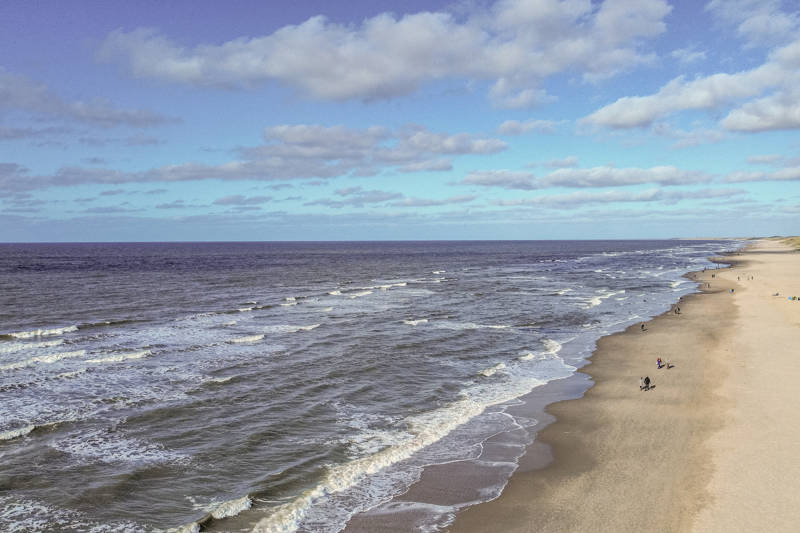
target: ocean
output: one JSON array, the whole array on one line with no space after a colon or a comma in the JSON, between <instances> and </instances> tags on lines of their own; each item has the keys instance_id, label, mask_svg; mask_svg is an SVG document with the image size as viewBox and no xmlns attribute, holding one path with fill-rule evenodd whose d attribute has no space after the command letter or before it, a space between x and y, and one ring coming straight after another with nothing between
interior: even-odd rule
<instances>
[{"instance_id":1,"label":"ocean","mask_svg":"<svg viewBox=\"0 0 800 533\"><path fill-rule=\"evenodd\" d=\"M0 530L7 532L119 532L176 531L339 532L357 512L380 509L419 480L425 469L458 461L471 462L483 473L460 490L479 495L446 505L418 502L416 531L441 531L459 508L498 496L534 436L537 420L514 417L508 409L545 384L573 376L591 354L598 338L666 311L684 295L697 291L695 283L682 277L688 271L715 267L706 257L739 248L738 241L586 241L50 244L0 244ZM504 446L487 446L490 437L513 435Z\"/></svg>"}]
</instances>

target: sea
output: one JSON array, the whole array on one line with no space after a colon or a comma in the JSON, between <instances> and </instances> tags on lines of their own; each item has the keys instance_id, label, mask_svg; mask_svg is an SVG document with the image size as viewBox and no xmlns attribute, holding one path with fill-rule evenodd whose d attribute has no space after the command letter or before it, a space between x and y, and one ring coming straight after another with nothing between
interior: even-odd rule
<instances>
[{"instance_id":1,"label":"sea","mask_svg":"<svg viewBox=\"0 0 800 533\"><path fill-rule=\"evenodd\" d=\"M546 384L572 376L587 363L598 339L666 311L698 287L684 273L719 266L707 258L740 248L739 241L613 241L106 243L78 244L0 244L0 532L191 532L195 531L340 532L356 514L380 508L415 485L427 469L455 462L473 463L484 474L471 479L473 499L442 504L419 501L413 531L442 531L460 508L497 497L535 436L538 420L515 417L509 409ZM513 433L515 445L488 448L488 439Z\"/></svg>"}]
</instances>

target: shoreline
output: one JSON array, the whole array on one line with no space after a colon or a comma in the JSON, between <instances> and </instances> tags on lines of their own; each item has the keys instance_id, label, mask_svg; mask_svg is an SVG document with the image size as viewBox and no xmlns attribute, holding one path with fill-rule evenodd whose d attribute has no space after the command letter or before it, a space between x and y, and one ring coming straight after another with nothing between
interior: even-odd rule
<instances>
[{"instance_id":1,"label":"shoreline","mask_svg":"<svg viewBox=\"0 0 800 533\"><path fill-rule=\"evenodd\" d=\"M792 440L779 433L773 447L781 452L780 461L772 461L769 474L760 474L763 443L752 432L752 412L758 412L765 390L751 388L747 413L737 418L742 389L749 386L759 344L757 339L744 349L740 348L763 324L763 306L786 307L749 276L756 270L768 277L762 283L796 284L793 273L799 271L800 258L778 242L758 241L743 251L721 259L731 267L688 273L689 280L712 284L680 300L681 314L668 311L647 322L645 333L636 325L600 339L587 365L579 370L595 382L581 398L551 403L545 411L557 419L538 432L535 441L498 499L461 510L447 531L454 533L492 531L516 532L549 531L717 531L748 530L769 522L772 530L793 531L800 511L787 509L800 468L792 466L787 475L781 472L793 458L793 445L800 430L792 429ZM780 316L773 313L772 333L787 350L792 345L798 324L783 310ZM773 398L771 406L793 405L791 385ZM654 391L636 391L639 375L649 375L656 385ZM766 366L761 384L769 392L768 379L776 380L775 367ZM671 369L656 369L655 360L658 355L676 365ZM782 417L796 422L800 415L784 407ZM777 474L787 483L777 488L771 484ZM771 418L766 418L762 432L770 431ZM738 451L743 439L747 440L746 452ZM764 507L774 510L765 521ZM781 269L772 267L780 259ZM551 454L552 461L541 460Z\"/></svg>"},{"instance_id":2,"label":"shoreline","mask_svg":"<svg viewBox=\"0 0 800 533\"><path fill-rule=\"evenodd\" d=\"M534 424L525 427L532 436L517 460L513 474L504 481L501 493L493 496L475 489L482 484L475 479L487 475L468 461L426 466L421 478L404 493L395 497L381 508L359 513L351 517L344 531L348 533L379 531L419 531L426 518L425 508L444 508L454 505L458 507L454 514L448 512L437 522L443 531L485 531L495 529L500 517L503 532L515 530L510 523L502 521L502 516L489 516L485 522L472 516L482 516L487 508L499 500L505 501L510 488L521 476L536 475L548 469L558 458L555 454L559 448L543 437L551 426L559 424L563 415L554 407L571 402L579 403L597 386L594 371L597 356L605 339L638 334L641 322L637 322L626 329L598 338L592 353L572 376L550 382L521 397L521 404L507 407L506 412L519 420L534 420ZM710 290L697 287L698 292L687 294L678 299L665 311L646 322L648 326L665 317L669 320L685 315L674 315L676 305L684 306L695 298L723 292L723 288L716 284ZM513 436L500 434L487 440L481 459L491 461L498 457L492 449L515 444ZM733 252L722 257L717 255L707 258L711 262L728 264L741 261ZM682 276L699 285L703 271L690 271ZM724 269L709 266L706 270L709 280ZM639 375L630 382L638 385ZM652 358L652 367L655 372L655 354ZM651 373L651 379L655 377L657 387L657 374Z\"/></svg>"},{"instance_id":3,"label":"shoreline","mask_svg":"<svg viewBox=\"0 0 800 533\"><path fill-rule=\"evenodd\" d=\"M696 499L709 475L709 453L700 444L714 431L713 418L697 407L709 404L715 382L725 370L718 362L678 355L692 352L693 343L712 348L720 332L731 328L735 309L727 292L734 285L720 284L715 275L729 268L686 273L690 280L713 284L680 300L681 314L669 310L645 322L646 332L637 323L623 331L600 338L588 364L579 370L595 382L581 398L553 403L545 410L556 419L537 434L538 449L548 449L554 459L542 468L521 469L513 475L500 498L462 510L448 532L485 532L493 528L503 531L585 531L682 530L704 499ZM649 375L656 387L649 391L638 391L638 379ZM655 360L660 356L676 366L670 369L656 369ZM675 408L695 411L691 418L674 416ZM680 493L690 491L696 496L686 502ZM685 331L685 323L696 323L691 333ZM680 485L680 491L669 490Z\"/></svg>"}]
</instances>

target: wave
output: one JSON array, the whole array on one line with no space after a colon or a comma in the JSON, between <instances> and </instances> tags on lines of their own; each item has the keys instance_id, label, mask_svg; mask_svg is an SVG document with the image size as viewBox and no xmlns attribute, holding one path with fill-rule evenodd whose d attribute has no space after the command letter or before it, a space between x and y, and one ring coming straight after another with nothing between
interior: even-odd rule
<instances>
[{"instance_id":1,"label":"wave","mask_svg":"<svg viewBox=\"0 0 800 533\"><path fill-rule=\"evenodd\" d=\"M151 351L147 349L139 351L126 353L107 357L85 360L86 363L111 363L120 362L133 359L140 359L151 355Z\"/></svg>"},{"instance_id":2,"label":"wave","mask_svg":"<svg viewBox=\"0 0 800 533\"><path fill-rule=\"evenodd\" d=\"M180 527L167 530L167 533L199 533L203 527L207 526L215 519L220 519L235 516L246 510L250 509L252 505L252 500L248 495L244 497L219 503L213 503L208 506L212 509L204 516L195 522Z\"/></svg>"},{"instance_id":3,"label":"wave","mask_svg":"<svg viewBox=\"0 0 800 533\"><path fill-rule=\"evenodd\" d=\"M229 342L234 343L252 343L260 341L264 339L265 335L263 334L255 334L257 335L252 335L235 338L230 340Z\"/></svg>"},{"instance_id":4,"label":"wave","mask_svg":"<svg viewBox=\"0 0 800 533\"><path fill-rule=\"evenodd\" d=\"M320 310L323 312L329 312L333 311L334 308L332 307L326 307Z\"/></svg>"},{"instance_id":5,"label":"wave","mask_svg":"<svg viewBox=\"0 0 800 533\"><path fill-rule=\"evenodd\" d=\"M30 425L24 427L6 431L0 432L0 441L9 440L19 437L24 436L32 432L36 427L35 425Z\"/></svg>"},{"instance_id":6,"label":"wave","mask_svg":"<svg viewBox=\"0 0 800 533\"><path fill-rule=\"evenodd\" d=\"M8 354L29 349L46 348L56 346L63 344L63 339L59 339L55 340L38 342L16 343L4 345L0 345L0 354Z\"/></svg>"},{"instance_id":7,"label":"wave","mask_svg":"<svg viewBox=\"0 0 800 533\"><path fill-rule=\"evenodd\" d=\"M348 295L350 299L352 299L365 296L373 293L373 291L371 290L364 290Z\"/></svg>"},{"instance_id":8,"label":"wave","mask_svg":"<svg viewBox=\"0 0 800 533\"><path fill-rule=\"evenodd\" d=\"M519 356L517 359L520 361L526 361L531 360L535 358L534 354L530 352L528 352L523 355Z\"/></svg>"},{"instance_id":9,"label":"wave","mask_svg":"<svg viewBox=\"0 0 800 533\"><path fill-rule=\"evenodd\" d=\"M25 339L46 336L52 336L61 335L65 333L77 331L79 327L76 325L73 325L64 327L49 329L40 329L28 331L4 334L3 336L19 339Z\"/></svg>"},{"instance_id":10,"label":"wave","mask_svg":"<svg viewBox=\"0 0 800 533\"><path fill-rule=\"evenodd\" d=\"M518 381L507 387L481 387L464 391L466 397L436 409L406 418L403 425L407 428L408 438L370 455L341 464L330 466L324 478L314 487L305 491L294 500L279 506L268 516L259 521L253 529L254 533L294 532L299 529L302 521L315 503L328 496L354 487L366 478L410 458L419 451L443 439L454 430L482 413L489 407L511 401L539 386L545 384L547 380L530 377ZM551 379L559 379L571 375L575 368L564 365L563 374ZM475 398L469 393L473 393L480 397Z\"/></svg>"},{"instance_id":11,"label":"wave","mask_svg":"<svg viewBox=\"0 0 800 533\"><path fill-rule=\"evenodd\" d=\"M43 356L36 357L4 365L0 365L0 371L17 369L32 366L37 363L42 363L51 364L60 360L70 358L86 356L86 350L76 350L78 351L64 352Z\"/></svg>"},{"instance_id":12,"label":"wave","mask_svg":"<svg viewBox=\"0 0 800 533\"><path fill-rule=\"evenodd\" d=\"M584 308L591 308L600 305L602 301L616 295L625 293L626 291L624 289L616 291L605 291L598 295L589 298Z\"/></svg>"},{"instance_id":13,"label":"wave","mask_svg":"<svg viewBox=\"0 0 800 533\"><path fill-rule=\"evenodd\" d=\"M547 338L541 341L543 345L544 345L546 349L546 353L554 355L561 351L562 347L562 344L552 339Z\"/></svg>"},{"instance_id":14,"label":"wave","mask_svg":"<svg viewBox=\"0 0 800 533\"><path fill-rule=\"evenodd\" d=\"M252 306L251 306L249 307L238 308L238 312L249 312L254 310L256 308Z\"/></svg>"},{"instance_id":15,"label":"wave","mask_svg":"<svg viewBox=\"0 0 800 533\"><path fill-rule=\"evenodd\" d=\"M292 325L277 325L269 326L265 328L267 332L272 333L293 333L301 331L310 331L320 326L320 324L312 324L304 326Z\"/></svg>"},{"instance_id":16,"label":"wave","mask_svg":"<svg viewBox=\"0 0 800 533\"><path fill-rule=\"evenodd\" d=\"M337 296L342 294L340 290L334 290L327 293L330 295Z\"/></svg>"},{"instance_id":17,"label":"wave","mask_svg":"<svg viewBox=\"0 0 800 533\"><path fill-rule=\"evenodd\" d=\"M428 323L428 318L423 318L425 319L415 319L403 320L403 323L414 326L421 324Z\"/></svg>"},{"instance_id":18,"label":"wave","mask_svg":"<svg viewBox=\"0 0 800 533\"><path fill-rule=\"evenodd\" d=\"M566 288L562 289L556 290L554 294L561 295L568 293L568 292L572 292L574 290L571 288Z\"/></svg>"},{"instance_id":19,"label":"wave","mask_svg":"<svg viewBox=\"0 0 800 533\"><path fill-rule=\"evenodd\" d=\"M294 297L286 297L283 299L287 302L295 302L296 300L296 298Z\"/></svg>"},{"instance_id":20,"label":"wave","mask_svg":"<svg viewBox=\"0 0 800 533\"><path fill-rule=\"evenodd\" d=\"M434 274L442 274L446 272L446 270L436 270L431 272Z\"/></svg>"},{"instance_id":21,"label":"wave","mask_svg":"<svg viewBox=\"0 0 800 533\"><path fill-rule=\"evenodd\" d=\"M502 362L490 367L489 367L478 372L478 374L482 375L486 377L489 377L495 374L499 370L505 369L506 365Z\"/></svg>"}]
</instances>

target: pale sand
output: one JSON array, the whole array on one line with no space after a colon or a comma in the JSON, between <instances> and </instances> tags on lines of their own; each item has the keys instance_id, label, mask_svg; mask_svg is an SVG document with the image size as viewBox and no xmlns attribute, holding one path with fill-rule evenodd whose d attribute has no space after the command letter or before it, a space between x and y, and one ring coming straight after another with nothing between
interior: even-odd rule
<instances>
[{"instance_id":1,"label":"pale sand","mask_svg":"<svg viewBox=\"0 0 800 533\"><path fill-rule=\"evenodd\" d=\"M560 402L547 408L558 420L539 434L537 442L552 446L553 462L542 470L523 464L498 499L460 512L450 532L609 531L800 531L800 458L797 451L800 435L800 416L795 399L800 371L796 360L800 355L800 302L787 301L786 295L800 295L800 254L774 241L758 241L750 251L732 259L745 261L727 271L710 271L696 276L711 283L705 294L683 298L680 315L668 313L651 321L645 333L636 325L625 332L601 339L591 365L584 369L597 382L582 399ZM657 387L649 392L639 392L639 376L649 375ZM657 370L654 363L657 355L674 363L675 368Z\"/></svg>"}]
</instances>

